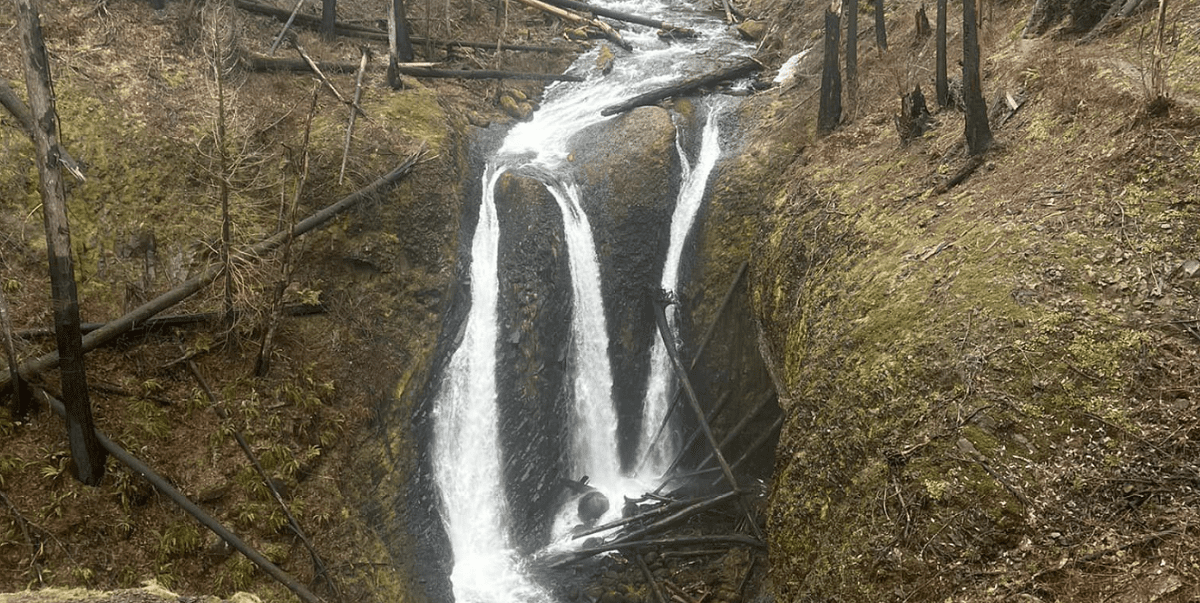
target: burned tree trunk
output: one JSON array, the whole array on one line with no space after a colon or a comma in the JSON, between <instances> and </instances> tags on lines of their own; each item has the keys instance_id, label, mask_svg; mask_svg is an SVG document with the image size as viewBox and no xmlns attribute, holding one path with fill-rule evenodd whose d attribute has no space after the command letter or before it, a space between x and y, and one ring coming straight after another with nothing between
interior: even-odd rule
<instances>
[{"instance_id":1,"label":"burned tree trunk","mask_svg":"<svg viewBox=\"0 0 1200 603\"><path fill-rule=\"evenodd\" d=\"M401 87L398 64L412 62L414 57L408 29L404 0L390 0L388 15L389 63L387 74L388 83L394 90Z\"/></svg>"},{"instance_id":2,"label":"burned tree trunk","mask_svg":"<svg viewBox=\"0 0 1200 603\"><path fill-rule=\"evenodd\" d=\"M322 0L322 17L319 32L323 40L330 42L334 40L336 36L336 8L337 0Z\"/></svg>"},{"instance_id":3,"label":"burned tree trunk","mask_svg":"<svg viewBox=\"0 0 1200 603\"><path fill-rule=\"evenodd\" d=\"M857 101L857 70L858 16L858 0L846 0L845 7L847 19L845 53L845 73L851 114L854 114Z\"/></svg>"},{"instance_id":4,"label":"burned tree trunk","mask_svg":"<svg viewBox=\"0 0 1200 603\"><path fill-rule=\"evenodd\" d=\"M75 477L85 484L96 486L103 476L106 454L95 435L84 367L79 312L71 253L71 244L67 217L57 129L58 119L54 103L48 57L43 39L35 0L17 0L18 20L24 52L26 81L31 112L37 126L33 132L43 208L58 353L61 359L61 384L66 411L65 415Z\"/></svg>"},{"instance_id":5,"label":"burned tree trunk","mask_svg":"<svg viewBox=\"0 0 1200 603\"><path fill-rule=\"evenodd\" d=\"M915 14L915 31L914 46L920 46L924 41L930 34L931 30L924 4L922 4Z\"/></svg>"},{"instance_id":6,"label":"burned tree trunk","mask_svg":"<svg viewBox=\"0 0 1200 603\"><path fill-rule=\"evenodd\" d=\"M882 51L887 51L887 42L886 29L883 0L874 0L875 20L875 30L877 47Z\"/></svg>"},{"instance_id":7,"label":"burned tree trunk","mask_svg":"<svg viewBox=\"0 0 1200 603\"><path fill-rule=\"evenodd\" d=\"M824 55L818 119L818 133L822 135L827 134L837 127L841 119L841 80L839 68L838 54L840 31L839 15L827 7L825 13L824 38Z\"/></svg>"},{"instance_id":8,"label":"burned tree trunk","mask_svg":"<svg viewBox=\"0 0 1200 603\"><path fill-rule=\"evenodd\" d=\"M936 36L935 89L938 106L944 108L950 104L950 99L947 75L947 0L937 0L936 27L937 27Z\"/></svg>"},{"instance_id":9,"label":"burned tree trunk","mask_svg":"<svg viewBox=\"0 0 1200 603\"><path fill-rule=\"evenodd\" d=\"M902 109L900 115L895 118L896 127L902 142L906 144L912 140L919 138L929 129L930 121L930 116L923 93L918 85L914 90L902 97Z\"/></svg>"},{"instance_id":10,"label":"burned tree trunk","mask_svg":"<svg viewBox=\"0 0 1200 603\"><path fill-rule=\"evenodd\" d=\"M963 90L965 109L965 132L968 150L971 155L983 154L991 145L993 140L988 121L987 107L982 92L980 69L980 50L976 17L975 0L963 0Z\"/></svg>"}]
</instances>

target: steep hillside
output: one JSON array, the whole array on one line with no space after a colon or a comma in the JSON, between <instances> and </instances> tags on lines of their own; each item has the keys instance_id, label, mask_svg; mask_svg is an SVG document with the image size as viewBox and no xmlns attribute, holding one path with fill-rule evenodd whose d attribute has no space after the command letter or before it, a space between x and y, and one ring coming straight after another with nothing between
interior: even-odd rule
<instances>
[{"instance_id":1,"label":"steep hillside","mask_svg":"<svg viewBox=\"0 0 1200 603\"><path fill-rule=\"evenodd\" d=\"M788 419L779 445L769 513L771 584L780 601L1117 601L1194 600L1200 593L1198 554L1200 375L1200 196L1200 96L1196 87L1200 4L1182 1L1168 7L1168 101L1153 102L1149 89L1154 10L1136 15L1083 45L1069 18L1039 38L1022 39L1029 2L985 3L983 15L983 82L997 144L960 185L946 185L967 164L961 112L938 108L933 98L933 39L915 36L916 2L886 2L889 50L879 52L870 29L872 3L860 3L860 87L841 126L826 138L814 137L818 72L802 73L797 85L760 96L754 104L764 126L742 164L747 174L770 174L776 184L761 201L761 230L750 252L754 308ZM767 2L754 5L776 25L762 48L782 59L811 45L819 55L819 6ZM894 123L903 95L918 85L927 93L935 127L918 140L901 145ZM949 64L961 75L961 5L951 4ZM800 63L815 70L819 56Z\"/></svg>"}]
</instances>

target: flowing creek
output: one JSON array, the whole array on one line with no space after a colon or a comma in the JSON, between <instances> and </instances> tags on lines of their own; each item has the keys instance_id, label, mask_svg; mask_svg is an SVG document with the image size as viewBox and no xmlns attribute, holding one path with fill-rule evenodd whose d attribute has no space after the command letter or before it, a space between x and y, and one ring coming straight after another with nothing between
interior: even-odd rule
<instances>
[{"instance_id":1,"label":"flowing creek","mask_svg":"<svg viewBox=\"0 0 1200 603\"><path fill-rule=\"evenodd\" d=\"M634 47L632 54L619 51L614 70L606 76L593 69L598 49L585 53L568 72L587 76L586 82L555 84L546 90L543 104L530 120L514 125L484 170L478 220L470 248L470 303L460 344L452 353L434 392L432 441L428 443L443 527L453 552L453 568L450 573L455 599L461 603L552 602L549 591L529 576L526 557L517 552L511 533L514 514L526 512L507 503L500 415L503 402L497 388L499 327L500 241L503 230L523 226L503 223L498 215L495 189L506 173L537 179L547 188L561 210L572 300L569 334L569 405L567 471L576 478L583 476L612 502L653 490L678 448L678 434L670 426L655 438L674 392L673 375L661 340L655 339L637 443L637 462L623 470L618 440L620 419L613 398L613 372L602 292L600 260L581 191L571 174L569 139L581 130L611 118L600 116L601 109L639 94L712 70L753 50L714 16L698 14L691 5L643 2L603 2L605 7L636 13L699 31L699 38L668 43L659 39L653 29L632 25L622 34ZM703 200L710 175L720 155L719 117L735 103L726 96L695 102L703 132L696 157L691 160L678 135L676 145L682 172L671 223L666 263L662 268L661 287L670 292L677 288L685 244ZM574 499L554 517L549 548L578 546L564 536L578 521ZM599 521L620 517L620 504L612 504Z\"/></svg>"}]
</instances>

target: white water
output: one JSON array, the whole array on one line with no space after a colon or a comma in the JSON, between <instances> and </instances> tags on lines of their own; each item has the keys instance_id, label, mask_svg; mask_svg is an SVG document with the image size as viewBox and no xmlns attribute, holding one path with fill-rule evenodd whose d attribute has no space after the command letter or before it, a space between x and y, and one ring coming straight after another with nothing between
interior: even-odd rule
<instances>
[{"instance_id":1,"label":"white water","mask_svg":"<svg viewBox=\"0 0 1200 603\"><path fill-rule=\"evenodd\" d=\"M434 409L434 470L441 497L443 520L454 554L454 567L451 574L455 598L460 603L519 603L551 600L519 572L507 535L509 520L502 481L503 475L499 446L495 343L497 338L498 254L499 227L494 200L494 185L504 170L490 165L484 176L485 186L471 252L471 308L467 317L463 341L450 360Z\"/></svg>"},{"instance_id":2,"label":"white water","mask_svg":"<svg viewBox=\"0 0 1200 603\"><path fill-rule=\"evenodd\" d=\"M578 188L573 182L548 186L563 214L574 300L571 327L573 370L572 475L589 477L593 483L611 484L620 478L620 460L617 451L617 414L612 397L612 379L607 347L608 343L600 284L600 273L590 224L580 204Z\"/></svg>"},{"instance_id":3,"label":"white water","mask_svg":"<svg viewBox=\"0 0 1200 603\"><path fill-rule=\"evenodd\" d=\"M719 98L712 101L703 131L700 151L695 167L691 166L677 136L677 147L683 168L681 187L672 218L669 245L661 279L661 289L674 293L678 286L679 269L685 244L705 195L709 177L720 155L719 118L723 102ZM662 476L678 451L678 433L669 427L660 433L660 428L668 411L674 392L675 377L662 338L657 337L651 350L650 373L643 409L638 458L643 460L639 465L638 475L650 480ZM676 338L676 348L680 347L676 310L675 306L669 306L666 313L668 325Z\"/></svg>"},{"instance_id":4,"label":"white water","mask_svg":"<svg viewBox=\"0 0 1200 603\"><path fill-rule=\"evenodd\" d=\"M577 477L585 475L614 502L608 518L620 513L620 495L640 495L648 485L621 474L607 335L600 291L599 270L592 233L576 187L566 178L552 175L562 171L569 157L568 139L580 130L610 118L600 117L600 109L647 91L717 67L703 56L745 55L750 47L731 39L720 22L691 14L694 7L651 2L601 4L699 30L701 39L670 44L660 41L652 29L634 26L622 33L635 47L634 54L619 53L614 71L605 77L591 69L597 51L584 54L570 70L588 77L586 82L552 85L546 91L544 103L531 120L514 126L485 171L483 197L471 252L471 304L461 345L453 354L434 402L433 463L443 522L453 550L454 566L450 576L458 603L550 603L550 596L526 577L509 541L509 511L505 503L496 391L496 364L499 226L494 201L495 183L506 170L541 174L563 212L575 304L572 320L573 412L571 465ZM556 522L555 534L562 536L565 512Z\"/></svg>"}]
</instances>

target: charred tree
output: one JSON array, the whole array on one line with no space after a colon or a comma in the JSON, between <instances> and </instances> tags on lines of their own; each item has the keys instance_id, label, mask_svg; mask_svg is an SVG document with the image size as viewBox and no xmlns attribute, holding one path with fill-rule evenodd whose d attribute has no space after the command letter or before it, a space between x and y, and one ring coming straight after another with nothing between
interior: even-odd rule
<instances>
[{"instance_id":1,"label":"charred tree","mask_svg":"<svg viewBox=\"0 0 1200 603\"><path fill-rule=\"evenodd\" d=\"M389 64L387 75L388 83L394 89L401 88L400 75L398 64L412 62L414 57L408 29L404 0L390 0L388 14Z\"/></svg>"},{"instance_id":2,"label":"charred tree","mask_svg":"<svg viewBox=\"0 0 1200 603\"><path fill-rule=\"evenodd\" d=\"M980 51L976 15L975 0L963 0L963 90L965 109L965 132L968 150L971 155L981 155L991 146L993 139L988 120L988 111L982 92L980 69Z\"/></svg>"},{"instance_id":3,"label":"charred tree","mask_svg":"<svg viewBox=\"0 0 1200 603\"><path fill-rule=\"evenodd\" d=\"M915 13L915 31L914 46L919 46L923 44L925 40L931 33L931 29L924 4L922 4Z\"/></svg>"},{"instance_id":4,"label":"charred tree","mask_svg":"<svg viewBox=\"0 0 1200 603\"><path fill-rule=\"evenodd\" d=\"M857 102L857 55L858 33L858 0L846 0L845 5L847 16L845 54L845 73L850 111L853 116Z\"/></svg>"},{"instance_id":5,"label":"charred tree","mask_svg":"<svg viewBox=\"0 0 1200 603\"><path fill-rule=\"evenodd\" d=\"M886 29L883 0L874 0L875 22L875 31L877 47L882 51L887 51L887 42Z\"/></svg>"},{"instance_id":6,"label":"charred tree","mask_svg":"<svg viewBox=\"0 0 1200 603\"><path fill-rule=\"evenodd\" d=\"M930 127L931 116L927 108L924 96L918 84L914 90L902 97L902 109L900 115L895 117L895 124L903 145L922 136Z\"/></svg>"},{"instance_id":7,"label":"charred tree","mask_svg":"<svg viewBox=\"0 0 1200 603\"><path fill-rule=\"evenodd\" d=\"M322 39L328 42L334 41L336 34L336 8L337 0L322 0L322 17L319 32Z\"/></svg>"},{"instance_id":8,"label":"charred tree","mask_svg":"<svg viewBox=\"0 0 1200 603\"><path fill-rule=\"evenodd\" d=\"M818 133L822 135L827 134L837 127L841 119L841 78L839 68L838 54L840 33L840 22L839 15L827 7L825 13L824 38L824 52L823 67L818 118Z\"/></svg>"},{"instance_id":9,"label":"charred tree","mask_svg":"<svg viewBox=\"0 0 1200 603\"><path fill-rule=\"evenodd\" d=\"M57 128L58 118L55 107L48 56L43 39L35 0L17 0L17 19L24 51L25 72L30 108L36 124L33 134L40 184L52 294L52 301L58 353L62 361L60 370L66 422L75 478L86 484L96 486L103 478L106 454L95 434L84 365L79 311L71 252L71 243L67 216Z\"/></svg>"},{"instance_id":10,"label":"charred tree","mask_svg":"<svg viewBox=\"0 0 1200 603\"><path fill-rule=\"evenodd\" d=\"M950 99L947 74L947 0L937 0L936 27L936 45L935 90L938 106L944 108L950 104Z\"/></svg>"}]
</instances>

